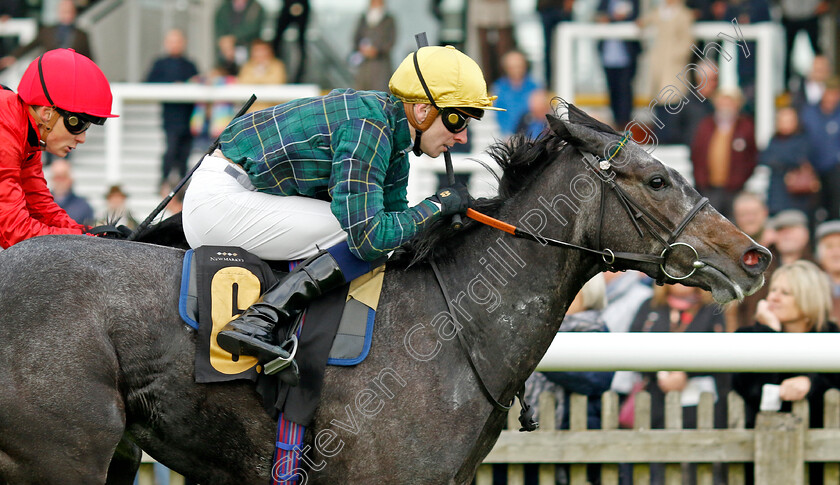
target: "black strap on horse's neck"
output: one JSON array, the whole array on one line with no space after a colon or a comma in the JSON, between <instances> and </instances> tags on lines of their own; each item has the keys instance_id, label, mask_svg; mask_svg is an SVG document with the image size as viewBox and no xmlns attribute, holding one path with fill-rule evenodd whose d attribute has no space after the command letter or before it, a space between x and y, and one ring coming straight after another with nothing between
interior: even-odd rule
<instances>
[{"instance_id":1,"label":"black strap on horse's neck","mask_svg":"<svg viewBox=\"0 0 840 485\"><path fill-rule=\"evenodd\" d=\"M534 417L534 410L533 406L529 405L525 397L525 386L524 382L509 405L504 405L495 399L484 381L472 357L469 347L461 330L463 328L457 320L457 315L454 308L447 289L443 281L439 267L434 260L430 260L429 262L446 303L448 311L452 318L456 328L456 332L460 346L479 384L480 389L484 395L497 411L507 412L511 409L514 399L518 399L521 407L520 412L519 421L521 425L520 432L530 432L539 428L539 424Z\"/></svg>"},{"instance_id":2,"label":"black strap on horse's neck","mask_svg":"<svg viewBox=\"0 0 840 485\"><path fill-rule=\"evenodd\" d=\"M456 332L460 346L478 382L481 391L494 407L498 411L506 412L510 410L513 401L508 405L504 405L494 398L483 379L472 357L469 347L461 330L463 328L457 320L457 315L441 275L440 270L437 264L434 260L430 260L429 263L432 269L446 303L448 311L456 328Z\"/></svg>"}]
</instances>

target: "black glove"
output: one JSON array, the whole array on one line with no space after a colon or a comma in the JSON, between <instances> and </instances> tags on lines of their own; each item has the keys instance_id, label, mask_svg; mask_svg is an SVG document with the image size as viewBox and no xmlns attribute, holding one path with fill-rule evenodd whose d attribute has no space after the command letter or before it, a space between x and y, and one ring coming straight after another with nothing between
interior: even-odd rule
<instances>
[{"instance_id":1,"label":"black glove","mask_svg":"<svg viewBox=\"0 0 840 485\"><path fill-rule=\"evenodd\" d=\"M471 198L465 185L461 183L455 183L454 185L439 189L435 195L427 198L441 205L441 216L447 216L457 214L465 214L467 210L470 206Z\"/></svg>"},{"instance_id":2,"label":"black glove","mask_svg":"<svg viewBox=\"0 0 840 485\"><path fill-rule=\"evenodd\" d=\"M133 232L127 226L121 225L117 226L106 224L89 228L85 233L93 236L102 237L110 239L125 239Z\"/></svg>"}]
</instances>

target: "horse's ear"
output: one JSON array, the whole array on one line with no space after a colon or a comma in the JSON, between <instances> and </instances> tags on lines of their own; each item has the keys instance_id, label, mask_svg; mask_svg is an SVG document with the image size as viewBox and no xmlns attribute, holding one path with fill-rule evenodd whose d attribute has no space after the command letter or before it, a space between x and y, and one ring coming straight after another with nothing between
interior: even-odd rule
<instances>
[{"instance_id":1,"label":"horse's ear","mask_svg":"<svg viewBox=\"0 0 840 485\"><path fill-rule=\"evenodd\" d=\"M549 126L557 135L561 139L574 146L582 150L592 153L601 153L610 140L609 136L590 127L561 119L552 115L547 115Z\"/></svg>"},{"instance_id":2,"label":"horse's ear","mask_svg":"<svg viewBox=\"0 0 840 485\"><path fill-rule=\"evenodd\" d=\"M547 113L546 118L549 126L552 131L562 140L572 143L572 140L570 140L570 134L566 126L566 122L559 118L553 115Z\"/></svg>"}]
</instances>

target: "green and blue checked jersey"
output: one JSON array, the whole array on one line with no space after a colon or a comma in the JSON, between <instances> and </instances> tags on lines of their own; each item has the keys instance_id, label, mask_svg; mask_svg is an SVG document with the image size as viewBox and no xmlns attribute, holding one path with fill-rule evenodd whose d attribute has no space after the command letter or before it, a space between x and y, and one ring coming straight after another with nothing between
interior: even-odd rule
<instances>
[{"instance_id":1,"label":"green and blue checked jersey","mask_svg":"<svg viewBox=\"0 0 840 485\"><path fill-rule=\"evenodd\" d=\"M409 127L401 100L382 92L346 90L334 90L323 97L304 98L245 115L231 123L220 136L220 148L226 158L244 167L257 191L282 196L300 195L330 201L332 211L347 234L351 251L362 259L371 261L404 244L440 214L439 207L427 200L409 209L407 198L407 184L409 167L407 151L411 144Z\"/></svg>"}]
</instances>

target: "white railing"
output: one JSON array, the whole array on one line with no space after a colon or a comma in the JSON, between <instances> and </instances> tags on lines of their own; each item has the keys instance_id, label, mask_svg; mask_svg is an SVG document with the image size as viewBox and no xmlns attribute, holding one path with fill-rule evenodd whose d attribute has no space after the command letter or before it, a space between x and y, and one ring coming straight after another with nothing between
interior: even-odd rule
<instances>
[{"instance_id":1,"label":"white railing","mask_svg":"<svg viewBox=\"0 0 840 485\"><path fill-rule=\"evenodd\" d=\"M187 83L164 84L142 83L112 83L113 102L112 113L123 114L125 103L136 102L244 102L254 93L259 101L283 102L298 98L315 96L321 93L316 85L303 84L271 85L249 85L239 84L220 86L211 86ZM120 117L110 119L105 123L106 149L106 180L110 183L119 183L121 179L121 159L123 136L123 121Z\"/></svg>"},{"instance_id":2,"label":"white railing","mask_svg":"<svg viewBox=\"0 0 840 485\"><path fill-rule=\"evenodd\" d=\"M582 40L623 39L644 41L642 31L634 22L624 22L607 24L579 22L561 22L558 27L555 37L557 62L555 62L554 89L559 96L567 100L573 100L575 94L574 69L576 65L574 55L576 42ZM737 25L744 40L757 41L756 53L750 52L750 56L756 56L755 122L756 129L756 140L759 148L763 148L774 132L774 82L775 76L773 46L783 34L779 25L769 22L749 25ZM696 39L723 43L722 35L738 38L732 23L724 22L699 22L694 24L693 32ZM740 48L736 48L732 55L742 59L744 54ZM680 82L675 78L678 73L674 73L674 83ZM695 97L691 102L699 102Z\"/></svg>"},{"instance_id":3,"label":"white railing","mask_svg":"<svg viewBox=\"0 0 840 485\"><path fill-rule=\"evenodd\" d=\"M13 18L4 22L0 22L0 36L5 37L17 37L20 45L25 45L27 44L36 38L38 30L37 22L33 19L25 18Z\"/></svg>"},{"instance_id":4,"label":"white railing","mask_svg":"<svg viewBox=\"0 0 840 485\"><path fill-rule=\"evenodd\" d=\"M645 371L672 370L734 372L840 372L840 334L806 333L661 333L648 332L630 333L560 332L536 369L543 371L576 371L580 370L603 371L622 370Z\"/></svg>"}]
</instances>

